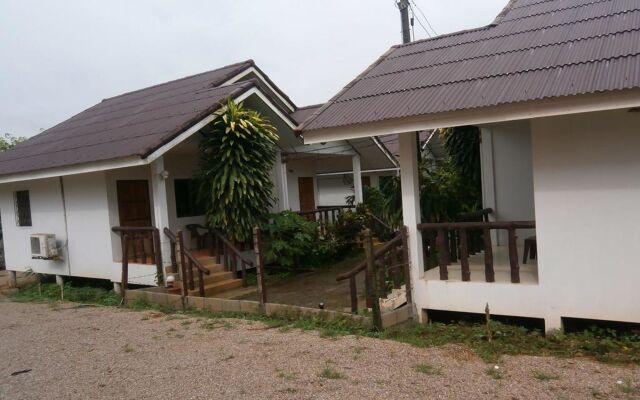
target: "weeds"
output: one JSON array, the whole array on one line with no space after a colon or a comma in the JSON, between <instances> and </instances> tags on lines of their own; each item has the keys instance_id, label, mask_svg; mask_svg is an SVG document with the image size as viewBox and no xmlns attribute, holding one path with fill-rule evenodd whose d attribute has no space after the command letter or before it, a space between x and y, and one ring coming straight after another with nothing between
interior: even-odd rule
<instances>
[{"instance_id":1,"label":"weeds","mask_svg":"<svg viewBox=\"0 0 640 400\"><path fill-rule=\"evenodd\" d=\"M538 380L541 381L547 381L558 380L561 378L557 375L555 374L546 373L541 371L534 371L533 373L533 377Z\"/></svg>"},{"instance_id":2,"label":"weeds","mask_svg":"<svg viewBox=\"0 0 640 400\"><path fill-rule=\"evenodd\" d=\"M320 317L309 317L301 318L297 315L268 316L259 314L248 314L188 309L184 311L178 311L172 307L152 305L140 296L128 302L126 308L134 310L152 310L178 317L166 317L173 319L180 319L188 316L203 319L201 326L206 329L232 329L233 325L224 319L232 318L263 322L270 328L276 328L284 332L294 329L319 331L322 337L335 338L345 335L352 335L398 341L420 347L435 347L451 344L463 345L471 349L486 362L497 363L503 355L542 355L562 357L590 357L603 362L640 365L640 333L622 333L609 329L593 328L582 332L566 334L562 333L546 337L541 332L490 320L483 324L462 323L454 324L431 323L427 324L408 323L382 331L372 331L348 318L340 318L328 321ZM118 306L122 298L109 289L93 287L77 287L68 282L65 286L65 299L74 302L112 306ZM60 287L53 283L42 283L40 289L35 285L20 290L13 298L17 301L47 302L56 308L61 294ZM491 334L491 343L487 338Z\"/></svg>"},{"instance_id":3,"label":"weeds","mask_svg":"<svg viewBox=\"0 0 640 400\"><path fill-rule=\"evenodd\" d=\"M420 373L430 375L441 375L442 373L439 369L429 364L423 363L422 363L415 366L415 370Z\"/></svg>"},{"instance_id":4,"label":"weeds","mask_svg":"<svg viewBox=\"0 0 640 400\"><path fill-rule=\"evenodd\" d=\"M343 379L344 377L345 376L341 373L330 367L325 367L322 371L319 376L326 379Z\"/></svg>"},{"instance_id":5,"label":"weeds","mask_svg":"<svg viewBox=\"0 0 640 400\"><path fill-rule=\"evenodd\" d=\"M503 378L503 375L498 366L494 366L486 369L485 372L487 375L496 380L499 380Z\"/></svg>"}]
</instances>

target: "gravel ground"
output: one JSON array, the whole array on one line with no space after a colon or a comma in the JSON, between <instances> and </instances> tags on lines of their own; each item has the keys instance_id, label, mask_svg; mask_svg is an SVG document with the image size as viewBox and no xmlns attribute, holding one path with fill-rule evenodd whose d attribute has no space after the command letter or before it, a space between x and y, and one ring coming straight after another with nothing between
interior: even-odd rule
<instances>
[{"instance_id":1,"label":"gravel ground","mask_svg":"<svg viewBox=\"0 0 640 400\"><path fill-rule=\"evenodd\" d=\"M0 301L0 399L248 399L416 399L572 399L637 398L640 394L640 368L616 367L582 359L559 359L543 357L506 357L499 365L500 380L486 373L496 367L485 363L465 348L453 346L440 348L420 349L396 342L354 337L322 338L316 332L269 330L263 323L238 320L201 320L193 317L171 316L149 311L141 312L99 307L80 307L76 304L63 304L54 307L44 304L26 304ZM337 372L340 377L326 378L328 372ZM415 367L424 363L421 373ZM16 371L31 371L11 376Z\"/></svg>"}]
</instances>

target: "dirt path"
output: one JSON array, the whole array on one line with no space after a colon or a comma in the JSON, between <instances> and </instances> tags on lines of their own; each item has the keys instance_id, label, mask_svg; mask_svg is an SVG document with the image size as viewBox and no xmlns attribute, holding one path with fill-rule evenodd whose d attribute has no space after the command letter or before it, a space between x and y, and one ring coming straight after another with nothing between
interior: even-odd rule
<instances>
[{"instance_id":1,"label":"dirt path","mask_svg":"<svg viewBox=\"0 0 640 400\"><path fill-rule=\"evenodd\" d=\"M640 379L640 369L609 366L586 360L533 357L507 357L498 367L503 379L494 379L485 371L494 369L463 348L420 349L396 342L357 337L323 338L314 332L286 331L266 328L262 323L238 320L202 320L170 316L154 312L138 312L98 307L78 308L78 304L64 304L53 308L48 305L5 302L0 302L0 399L268 399L488 399L573 399L636 398ZM422 364L420 373L415 367Z\"/></svg>"}]
</instances>

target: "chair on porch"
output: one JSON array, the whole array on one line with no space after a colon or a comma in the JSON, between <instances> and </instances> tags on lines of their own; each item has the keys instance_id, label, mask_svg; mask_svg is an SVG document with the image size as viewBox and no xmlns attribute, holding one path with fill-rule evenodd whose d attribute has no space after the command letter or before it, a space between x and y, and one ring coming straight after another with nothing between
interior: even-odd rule
<instances>
[{"instance_id":1,"label":"chair on porch","mask_svg":"<svg viewBox=\"0 0 640 400\"><path fill-rule=\"evenodd\" d=\"M524 240L523 262L521 263L526 264L527 262L528 257L533 260L537 258L537 248L536 235L528 237Z\"/></svg>"},{"instance_id":2,"label":"chair on porch","mask_svg":"<svg viewBox=\"0 0 640 400\"><path fill-rule=\"evenodd\" d=\"M211 232L210 232L204 227L198 224L189 224L185 227L189 233L192 240L196 238L197 246L198 250L206 248L206 242L207 238L211 238L213 241L213 236Z\"/></svg>"}]
</instances>

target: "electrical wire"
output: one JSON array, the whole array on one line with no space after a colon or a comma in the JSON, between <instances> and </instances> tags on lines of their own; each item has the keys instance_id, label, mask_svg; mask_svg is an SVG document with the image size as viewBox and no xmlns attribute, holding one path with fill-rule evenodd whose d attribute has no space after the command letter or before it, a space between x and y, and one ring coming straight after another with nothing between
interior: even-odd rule
<instances>
[{"instance_id":1,"label":"electrical wire","mask_svg":"<svg viewBox=\"0 0 640 400\"><path fill-rule=\"evenodd\" d=\"M415 14L413 6L410 3L410 9L413 15L425 32L430 39L432 36L432 35L422 22L420 18Z\"/></svg>"},{"instance_id":2,"label":"electrical wire","mask_svg":"<svg viewBox=\"0 0 640 400\"><path fill-rule=\"evenodd\" d=\"M433 27L423 11L421 9L415 1L416 0L410 0L413 4L418 10L424 19L425 19L426 23L429 27L435 36L439 35L438 34Z\"/></svg>"}]
</instances>

